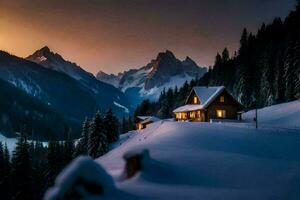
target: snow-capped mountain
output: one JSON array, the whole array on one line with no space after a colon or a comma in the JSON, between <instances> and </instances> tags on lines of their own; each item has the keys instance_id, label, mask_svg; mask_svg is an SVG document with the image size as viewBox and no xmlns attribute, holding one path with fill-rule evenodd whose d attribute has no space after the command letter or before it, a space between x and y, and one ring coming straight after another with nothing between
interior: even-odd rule
<instances>
[{"instance_id":1,"label":"snow-capped mountain","mask_svg":"<svg viewBox=\"0 0 300 200\"><path fill-rule=\"evenodd\" d=\"M183 85L185 81L189 81L195 78L199 78L203 76L206 72L206 68L199 67L192 59L188 57L182 61L176 58L174 54L168 50L167 51L159 53L156 59L152 60L149 64L138 69L132 69L124 72L117 75L111 74L109 75L101 71L97 75L98 80L108 83L115 86L115 87L119 88L133 100L136 102L138 102L143 99L148 98L154 100L158 98L162 90L177 86Z\"/></svg>"},{"instance_id":2,"label":"snow-capped mountain","mask_svg":"<svg viewBox=\"0 0 300 200\"><path fill-rule=\"evenodd\" d=\"M66 119L65 125L72 128L72 133L79 135L81 123L86 117L90 117L98 110L105 111L111 107L115 113L120 117L127 115L132 111L130 104L123 92L116 88L110 85L97 80L94 76L88 76L88 73L83 72L82 74L78 73L83 78L79 80L65 73L45 67L39 64L14 56L0 50L0 78L14 86L9 88L18 88L41 103L49 107L49 110L53 110L54 113L58 113L61 117ZM60 130L55 133L50 133L49 130L45 130L44 137L52 137L55 135L64 134ZM1 101L8 101L6 95L0 97ZM45 55L41 60L49 59ZM32 110L29 106L27 110ZM0 118L3 117L0 112ZM46 120L51 121L48 117ZM30 120L37 120L37 118L33 119ZM46 110L44 109L46 117ZM31 112L24 112L29 114ZM16 102L10 102L13 104Z\"/></svg>"},{"instance_id":3,"label":"snow-capped mountain","mask_svg":"<svg viewBox=\"0 0 300 200\"><path fill-rule=\"evenodd\" d=\"M97 74L97 79L109 84L110 84L116 87L117 89L119 86L119 84L121 77L122 79L123 73L119 73L118 75L110 74L106 74L105 72L99 71Z\"/></svg>"},{"instance_id":4,"label":"snow-capped mountain","mask_svg":"<svg viewBox=\"0 0 300 200\"><path fill-rule=\"evenodd\" d=\"M46 46L38 50L31 55L26 58L28 60L39 64L47 68L68 74L68 75L77 80L83 80L93 78L92 74L87 72L75 63L74 63L67 61L60 55L51 51L48 46Z\"/></svg>"},{"instance_id":5,"label":"snow-capped mountain","mask_svg":"<svg viewBox=\"0 0 300 200\"><path fill-rule=\"evenodd\" d=\"M111 85L98 80L94 75L86 71L76 64L66 60L60 55L51 51L47 46L45 46L26 58L28 60L39 64L46 68L66 74L76 80L84 87L91 92L96 99L96 101L101 108L111 107L121 116L128 114L128 111L132 109L130 103L126 97L123 92L116 88L111 86ZM121 105L123 106L116 106Z\"/></svg>"}]
</instances>

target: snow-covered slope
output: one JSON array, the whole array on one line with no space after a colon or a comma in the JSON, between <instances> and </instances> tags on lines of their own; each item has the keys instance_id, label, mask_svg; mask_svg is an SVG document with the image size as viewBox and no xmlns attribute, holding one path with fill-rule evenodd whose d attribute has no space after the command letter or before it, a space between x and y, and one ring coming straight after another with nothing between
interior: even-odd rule
<instances>
[{"instance_id":1,"label":"snow-covered slope","mask_svg":"<svg viewBox=\"0 0 300 200\"><path fill-rule=\"evenodd\" d=\"M300 101L296 100L291 102L279 104L267 107L260 109L258 109L258 124L264 126L282 127L293 128L299 128L300 130ZM247 122L253 122L253 120L255 116L255 110L251 110L243 114L242 118Z\"/></svg>"},{"instance_id":2,"label":"snow-covered slope","mask_svg":"<svg viewBox=\"0 0 300 200\"><path fill-rule=\"evenodd\" d=\"M146 99L156 100L159 96L163 89L173 88L177 85L179 87L183 85L185 81L189 81L193 79L202 77L206 72L206 68L202 68L197 65L192 59L188 57L182 61L176 58L172 52L167 50L166 52L162 52L158 54L157 58L152 60L149 64L138 69L132 69L116 75L112 74L107 74L101 71L97 75L98 80L111 84L120 89L124 92L130 97L133 102L139 103L141 100Z\"/></svg>"},{"instance_id":3,"label":"snow-covered slope","mask_svg":"<svg viewBox=\"0 0 300 200\"><path fill-rule=\"evenodd\" d=\"M261 125L258 130L250 123L231 123L177 122L170 120L162 120L149 125L145 130L132 131L121 136L120 140L111 145L111 151L96 160L106 171L99 179L106 180L109 173L113 178L114 182L104 194L99 194L98 198L129 199L226 199L231 200L250 199L285 199L296 200L300 198L300 130L294 125L300 123L300 117L292 113L292 110L299 110L298 102L291 102L273 107L272 111L276 112L277 118L271 113L260 114L271 121L280 118L293 119L292 123L287 124L283 123L283 128L279 128L279 120L274 128L267 123ZM65 183L84 179L89 180L90 174L87 169L95 171L99 170L91 162L88 167L80 169L72 177L68 178L62 173L59 177L66 177ZM134 176L127 176L130 171L138 169ZM122 193L122 197L114 197L115 193ZM131 158L131 164L126 163L125 159ZM75 169L74 165L69 166L68 171ZM100 186L106 187L107 183L103 182ZM89 197L94 197L87 193L83 193ZM59 190L61 185L56 184ZM97 184L98 180L93 182Z\"/></svg>"},{"instance_id":4,"label":"snow-covered slope","mask_svg":"<svg viewBox=\"0 0 300 200\"><path fill-rule=\"evenodd\" d=\"M230 124L159 121L144 130L128 135L127 140L122 139L122 144L115 144L115 149L97 160L115 179L117 187L121 190L137 196L141 199L147 198L154 199L295 199L300 198L300 157L300 133L298 129L262 128L257 130L252 126L245 124ZM142 171L130 179L123 181L119 179L125 164L122 156L129 151L140 151L137 149L148 149L150 153L150 158L143 161Z\"/></svg>"}]
</instances>

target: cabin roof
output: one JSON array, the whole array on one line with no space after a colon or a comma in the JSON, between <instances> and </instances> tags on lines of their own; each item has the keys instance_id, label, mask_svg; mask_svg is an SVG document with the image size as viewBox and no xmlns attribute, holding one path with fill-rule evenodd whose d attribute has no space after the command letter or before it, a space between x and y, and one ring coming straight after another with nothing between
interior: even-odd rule
<instances>
[{"instance_id":1,"label":"cabin roof","mask_svg":"<svg viewBox=\"0 0 300 200\"><path fill-rule=\"evenodd\" d=\"M155 122L160 120L161 119L153 116L150 116L150 117L139 123L143 124L151 122Z\"/></svg>"},{"instance_id":2,"label":"cabin roof","mask_svg":"<svg viewBox=\"0 0 300 200\"><path fill-rule=\"evenodd\" d=\"M212 102L225 88L224 86L219 86L207 87L203 87L197 86L199 87L193 87L192 91L195 91L195 93L199 99L200 101L200 105L204 106L202 107L204 108Z\"/></svg>"},{"instance_id":3,"label":"cabin roof","mask_svg":"<svg viewBox=\"0 0 300 200\"><path fill-rule=\"evenodd\" d=\"M176 108L173 112L177 113L178 112L185 112L197 110L201 110L203 107L202 105L196 104L190 104L186 105Z\"/></svg>"},{"instance_id":4,"label":"cabin roof","mask_svg":"<svg viewBox=\"0 0 300 200\"><path fill-rule=\"evenodd\" d=\"M152 117L150 116L137 116L138 119L143 120L147 120L145 119Z\"/></svg>"}]
</instances>

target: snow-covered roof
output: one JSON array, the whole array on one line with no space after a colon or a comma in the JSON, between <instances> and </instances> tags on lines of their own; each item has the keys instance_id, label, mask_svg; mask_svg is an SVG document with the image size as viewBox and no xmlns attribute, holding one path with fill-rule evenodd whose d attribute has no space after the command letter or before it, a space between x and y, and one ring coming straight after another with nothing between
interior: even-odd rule
<instances>
[{"instance_id":1,"label":"snow-covered roof","mask_svg":"<svg viewBox=\"0 0 300 200\"><path fill-rule=\"evenodd\" d=\"M203 109L204 108L220 94L225 88L224 86L215 86L211 87L193 87L193 90L191 91L195 91L196 94L200 101L200 105L203 105Z\"/></svg>"},{"instance_id":2,"label":"snow-covered roof","mask_svg":"<svg viewBox=\"0 0 300 200\"><path fill-rule=\"evenodd\" d=\"M137 118L141 120L145 120L151 117L152 116L137 116Z\"/></svg>"},{"instance_id":3,"label":"snow-covered roof","mask_svg":"<svg viewBox=\"0 0 300 200\"><path fill-rule=\"evenodd\" d=\"M224 86L205 87L200 86L198 87L193 87L192 91L195 91L195 93L199 99L200 100L200 104L188 104L175 109L173 112L184 112L203 109L209 105L225 88ZM187 100L188 102L188 97Z\"/></svg>"},{"instance_id":4,"label":"snow-covered roof","mask_svg":"<svg viewBox=\"0 0 300 200\"><path fill-rule=\"evenodd\" d=\"M178 112L184 112L197 110L201 110L203 107L203 105L195 104L189 104L187 105L186 105L179 107L172 111L175 113Z\"/></svg>"},{"instance_id":5,"label":"snow-covered roof","mask_svg":"<svg viewBox=\"0 0 300 200\"><path fill-rule=\"evenodd\" d=\"M141 122L139 123L144 124L150 122L155 122L160 120L162 120L156 117L152 116L148 118Z\"/></svg>"}]
</instances>

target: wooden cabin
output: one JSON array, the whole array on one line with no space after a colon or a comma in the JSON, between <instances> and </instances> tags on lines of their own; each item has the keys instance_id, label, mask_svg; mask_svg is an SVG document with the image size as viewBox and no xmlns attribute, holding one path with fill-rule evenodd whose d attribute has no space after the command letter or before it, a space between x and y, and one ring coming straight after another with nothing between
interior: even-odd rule
<instances>
[{"instance_id":1,"label":"wooden cabin","mask_svg":"<svg viewBox=\"0 0 300 200\"><path fill-rule=\"evenodd\" d=\"M152 116L137 116L136 125L136 129L139 130L146 128L147 126L148 125L152 123L160 120L159 118Z\"/></svg>"},{"instance_id":2,"label":"wooden cabin","mask_svg":"<svg viewBox=\"0 0 300 200\"><path fill-rule=\"evenodd\" d=\"M185 105L178 108L173 111L175 115L175 119L178 121L198 121L207 122L211 120L223 120L228 119L233 120L237 120L239 115L238 113L242 110L243 106L226 90L224 86L217 87L194 87L191 91L189 95L186 100Z\"/></svg>"}]
</instances>

